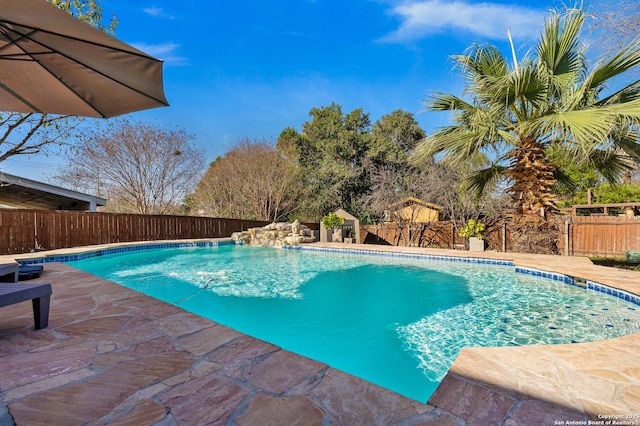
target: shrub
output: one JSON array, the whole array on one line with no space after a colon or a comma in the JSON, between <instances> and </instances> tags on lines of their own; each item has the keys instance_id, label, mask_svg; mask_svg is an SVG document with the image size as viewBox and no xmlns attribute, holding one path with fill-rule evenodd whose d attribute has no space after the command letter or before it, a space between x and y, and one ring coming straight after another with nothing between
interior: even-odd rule
<instances>
[{"instance_id":1,"label":"shrub","mask_svg":"<svg viewBox=\"0 0 640 426\"><path fill-rule=\"evenodd\" d=\"M482 239L482 234L485 229L485 225L472 219L467 222L467 224L459 231L459 236L463 238L476 237L474 238Z\"/></svg>"},{"instance_id":2,"label":"shrub","mask_svg":"<svg viewBox=\"0 0 640 426\"><path fill-rule=\"evenodd\" d=\"M340 226L344 224L344 218L337 215L333 212L331 212L322 218L322 223L325 229L330 230L338 226Z\"/></svg>"}]
</instances>

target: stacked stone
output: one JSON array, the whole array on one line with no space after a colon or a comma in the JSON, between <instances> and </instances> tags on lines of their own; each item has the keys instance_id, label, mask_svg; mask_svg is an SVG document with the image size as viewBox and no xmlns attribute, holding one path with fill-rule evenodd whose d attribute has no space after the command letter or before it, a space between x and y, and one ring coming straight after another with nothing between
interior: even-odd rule
<instances>
[{"instance_id":1,"label":"stacked stone","mask_svg":"<svg viewBox=\"0 0 640 426\"><path fill-rule=\"evenodd\" d=\"M279 222L275 222L261 228L252 228L247 231L237 232L232 234L232 239L245 245L264 246L281 247L285 245L298 245L302 243L309 243L315 241L315 237L314 232L305 225L301 224L297 219L293 223Z\"/></svg>"}]
</instances>

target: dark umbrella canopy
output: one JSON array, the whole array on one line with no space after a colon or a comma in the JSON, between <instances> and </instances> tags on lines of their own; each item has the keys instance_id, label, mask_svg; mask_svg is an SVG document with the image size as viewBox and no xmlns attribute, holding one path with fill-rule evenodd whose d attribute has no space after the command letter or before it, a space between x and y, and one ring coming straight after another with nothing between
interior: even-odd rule
<instances>
[{"instance_id":1,"label":"dark umbrella canopy","mask_svg":"<svg viewBox=\"0 0 640 426\"><path fill-rule=\"evenodd\" d=\"M43 0L0 0L0 111L35 112L96 117L109 117L145 109L168 105L163 89L162 74L162 61L152 57L77 19Z\"/></svg>"}]
</instances>

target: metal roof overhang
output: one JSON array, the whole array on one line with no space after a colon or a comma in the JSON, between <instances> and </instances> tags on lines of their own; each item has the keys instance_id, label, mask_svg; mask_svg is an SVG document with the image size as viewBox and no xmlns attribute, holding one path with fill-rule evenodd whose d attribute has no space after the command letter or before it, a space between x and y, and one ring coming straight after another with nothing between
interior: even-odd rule
<instances>
[{"instance_id":1,"label":"metal roof overhang","mask_svg":"<svg viewBox=\"0 0 640 426\"><path fill-rule=\"evenodd\" d=\"M106 205L107 200L102 198L43 183L20 177L4 173L0 173L0 205L16 208L58 210L95 211L97 207Z\"/></svg>"}]
</instances>

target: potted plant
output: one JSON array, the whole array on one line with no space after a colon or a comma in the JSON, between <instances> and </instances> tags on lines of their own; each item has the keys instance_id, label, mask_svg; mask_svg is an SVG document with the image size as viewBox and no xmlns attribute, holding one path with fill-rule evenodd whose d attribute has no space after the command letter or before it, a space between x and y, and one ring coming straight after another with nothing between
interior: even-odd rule
<instances>
[{"instance_id":1,"label":"potted plant","mask_svg":"<svg viewBox=\"0 0 640 426\"><path fill-rule=\"evenodd\" d=\"M485 229L485 225L472 219L467 222L467 223L459 232L460 237L464 238L468 238L469 244L469 251L484 251L484 242L482 234Z\"/></svg>"},{"instance_id":2,"label":"potted plant","mask_svg":"<svg viewBox=\"0 0 640 426\"><path fill-rule=\"evenodd\" d=\"M347 243L353 243L355 242L354 233L354 229L352 228L348 228L346 231L346 237L344 238L344 242Z\"/></svg>"},{"instance_id":3,"label":"potted plant","mask_svg":"<svg viewBox=\"0 0 640 426\"><path fill-rule=\"evenodd\" d=\"M325 229L329 230L333 230L332 241L335 242L342 242L342 226L344 223L344 218L337 215L332 211L322 218L322 223Z\"/></svg>"}]
</instances>

